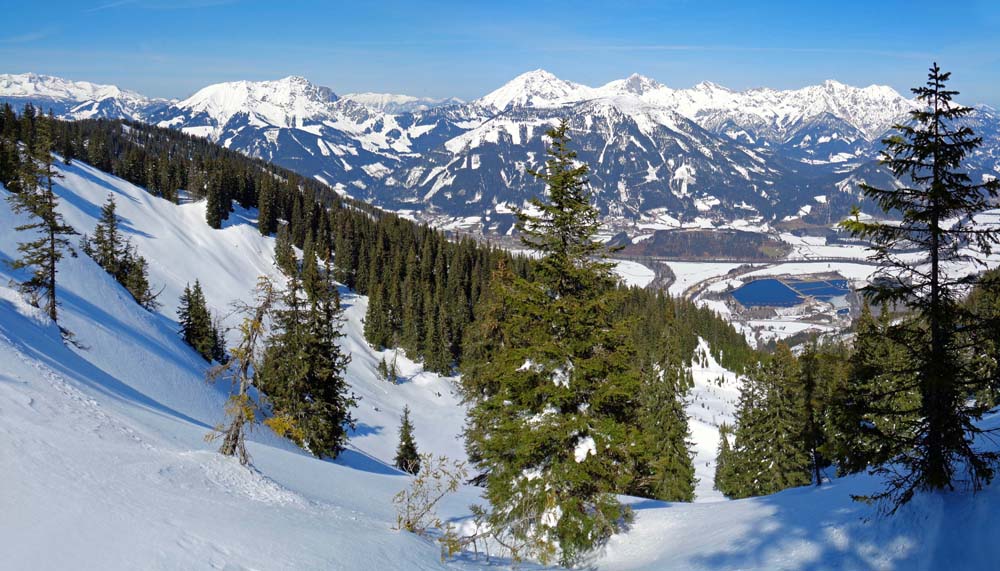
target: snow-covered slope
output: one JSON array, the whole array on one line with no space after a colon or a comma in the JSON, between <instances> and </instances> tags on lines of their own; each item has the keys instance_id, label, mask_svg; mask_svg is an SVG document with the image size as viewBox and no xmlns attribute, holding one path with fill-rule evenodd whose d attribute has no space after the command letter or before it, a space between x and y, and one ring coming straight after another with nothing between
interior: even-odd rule
<instances>
[{"instance_id":1,"label":"snow-covered slope","mask_svg":"<svg viewBox=\"0 0 1000 571\"><path fill-rule=\"evenodd\" d=\"M735 426L736 409L742 384L737 375L721 366L712 355L709 346L703 339L699 339L691 369L694 385L687 398L685 409L689 418L695 474L698 479L695 491L695 502L718 501L726 500L724 496L713 487L717 455L720 442L719 427L724 423L731 427Z\"/></svg>"},{"instance_id":2,"label":"snow-covered slope","mask_svg":"<svg viewBox=\"0 0 1000 571\"><path fill-rule=\"evenodd\" d=\"M144 311L88 257L66 258L60 265L62 325L74 333L79 349L65 346L58 331L6 284L18 275L0 265L0 434L0 475L6 492L0 496L0 537L6 569L205 569L399 568L440 569L436 548L411 536L391 531L391 496L406 484L407 478L354 448L335 463L316 461L264 431L257 431L250 446L259 474L217 455L202 438L221 417L226 387L206 385L202 379L206 364L179 340L170 317L170 299L161 316ZM262 263L264 249L250 248L249 228L236 226L213 233L197 223L182 227L189 214L200 214L201 205L172 206L78 163L64 170L66 178L58 189L67 218L83 230L108 191L115 192L128 230L144 255L152 258L151 244L163 242L172 254L153 265L152 278L170 290L199 274L215 306L232 291L245 292ZM4 200L0 205L0 259L15 256L17 218ZM246 260L246 284L237 284L224 266L216 282L209 271L226 257ZM434 448L428 413L423 431L417 423L418 445ZM365 384L363 357L352 368L352 384ZM373 431L385 422L358 411ZM438 410L435 431L447 431L443 410ZM382 428L381 437L390 438L395 424ZM415 411L424 409L418 398L409 403ZM383 408L404 397L387 396Z\"/></svg>"},{"instance_id":3,"label":"snow-covered slope","mask_svg":"<svg viewBox=\"0 0 1000 571\"><path fill-rule=\"evenodd\" d=\"M205 363L179 340L172 316L175 294L186 282L200 277L211 305L223 311L230 298L246 297L258 273L270 273L270 239L255 234L251 212L239 212L221 231L207 228L201 202L176 206L146 194L141 189L79 163L60 169L64 177L56 186L66 218L81 231L90 230L108 192L115 193L124 228L150 262L152 282L165 287L162 312L154 315L139 308L122 288L85 256L67 257L59 266L62 324L74 333L79 347L64 345L57 329L7 284L22 276L0 263L0 511L0 549L5 569L442 569L497 568L472 554L441 564L436 544L395 530L391 497L410 480L384 463L394 444L399 408L408 403L415 415L417 443L423 449L461 457L461 410L449 392L451 384L404 361L405 383L395 387L373 380L376 358L358 332L365 299L347 295L347 346L354 358L347 379L364 398L357 413L362 423L348 450L335 462L317 461L262 429L254 433L250 446L257 472L220 457L202 438L221 417L226 387L204 384ZM803 488L752 500L683 505L633 499L637 522L592 559L597 569L984 569L1000 557L996 534L997 485L977 496L956 493L921 497L891 520L864 520L871 509L851 501L848 494L870 492L878 482L863 476L837 480L821 489ZM695 370L695 395L687 409L696 422L710 423L727 413L730 395L715 396L710 385L715 370L710 361ZM19 237L12 227L24 221L0 201L0 260L14 258ZM465 487L442 505L442 516L461 524L480 491ZM699 402L708 413L699 419Z\"/></svg>"},{"instance_id":4,"label":"snow-covered slope","mask_svg":"<svg viewBox=\"0 0 1000 571\"><path fill-rule=\"evenodd\" d=\"M178 206L151 195L142 189L79 162L69 166L60 166L63 176L58 187L66 220L81 233L92 233L101 204L111 195L115 196L119 214L137 248L149 261L150 281L161 293L161 318L174 321L179 296L187 284L200 280L208 303L213 310L226 317L226 325L235 328L240 318L232 313L231 302L238 300L248 301L257 276L266 275L280 282L280 277L273 264L273 238L260 236L255 227L255 212L236 209L222 230L213 230L204 223L204 202L189 203ZM429 373L403 356L399 355L400 385L390 385L376 380L375 371L382 354L372 351L363 338L363 322L368 300L345 291L343 302L346 308L345 347L354 357L348 371L354 391L362 397L358 413L360 424L352 443L363 452L391 462L397 440L396 432L403 405L410 403L418 433L418 444L427 450L456 457L465 457L461 447L455 445L455 438L461 429L465 414L458 406L451 381ZM196 418L211 424L218 412L211 403L208 409ZM420 425L435 424L436 429L421 434Z\"/></svg>"}]
</instances>

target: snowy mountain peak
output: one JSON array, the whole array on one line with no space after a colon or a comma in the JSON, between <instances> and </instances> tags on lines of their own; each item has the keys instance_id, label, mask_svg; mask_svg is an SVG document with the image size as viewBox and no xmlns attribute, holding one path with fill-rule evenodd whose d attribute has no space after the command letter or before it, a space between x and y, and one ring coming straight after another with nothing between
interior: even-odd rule
<instances>
[{"instance_id":1,"label":"snowy mountain peak","mask_svg":"<svg viewBox=\"0 0 1000 571\"><path fill-rule=\"evenodd\" d=\"M331 114L330 105L339 99L330 88L316 85L301 76L289 76L281 79L255 82L242 81L214 84L200 90L188 98L178 103L176 107L195 115L204 114L218 125L224 125L236 114L244 114L269 124L286 127L300 125L303 121L326 117Z\"/></svg>"},{"instance_id":2,"label":"snowy mountain peak","mask_svg":"<svg viewBox=\"0 0 1000 571\"><path fill-rule=\"evenodd\" d=\"M852 86L833 80L827 80L822 85L784 92L779 92L788 105L796 106L806 115L818 115L828 113L841 119L855 127L870 140L874 140L888 129L908 112L916 108L918 103L903 96L891 87L882 85L872 85L862 88Z\"/></svg>"},{"instance_id":3,"label":"snowy mountain peak","mask_svg":"<svg viewBox=\"0 0 1000 571\"><path fill-rule=\"evenodd\" d=\"M586 99L594 90L587 86L560 79L548 71L538 69L519 75L498 89L475 101L481 106L501 111L516 107L555 107L566 103Z\"/></svg>"},{"instance_id":4,"label":"snowy mountain peak","mask_svg":"<svg viewBox=\"0 0 1000 571\"><path fill-rule=\"evenodd\" d=\"M421 112L432 108L450 105L456 105L464 103L460 98L440 98L418 97L400 94L365 92L363 93L354 93L341 96L341 100L353 101L372 110L392 114L411 112Z\"/></svg>"},{"instance_id":5,"label":"snowy mountain peak","mask_svg":"<svg viewBox=\"0 0 1000 571\"><path fill-rule=\"evenodd\" d=\"M697 91L708 92L717 92L732 93L734 92L730 89L710 81L703 81L695 85L693 89Z\"/></svg>"},{"instance_id":6,"label":"snowy mountain peak","mask_svg":"<svg viewBox=\"0 0 1000 571\"><path fill-rule=\"evenodd\" d=\"M69 80L57 77L32 73L23 74L0 74L0 96L7 97L30 98L42 98L58 100L79 101L99 101L110 98L125 99L144 102L149 100L140 94L122 89L116 86Z\"/></svg>"},{"instance_id":7,"label":"snowy mountain peak","mask_svg":"<svg viewBox=\"0 0 1000 571\"><path fill-rule=\"evenodd\" d=\"M647 93L665 88L665 86L654 79L635 73L634 73L627 78L610 82L601 88L601 90L617 94L622 94L643 95Z\"/></svg>"}]
</instances>

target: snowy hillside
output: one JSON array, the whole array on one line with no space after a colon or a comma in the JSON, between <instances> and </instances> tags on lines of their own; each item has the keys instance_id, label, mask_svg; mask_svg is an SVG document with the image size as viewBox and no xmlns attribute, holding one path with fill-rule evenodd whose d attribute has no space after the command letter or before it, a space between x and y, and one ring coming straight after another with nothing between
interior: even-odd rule
<instances>
[{"instance_id":1,"label":"snowy hillside","mask_svg":"<svg viewBox=\"0 0 1000 571\"><path fill-rule=\"evenodd\" d=\"M695 490L695 502L722 501L726 499L721 493L714 489L714 477L720 440L719 427L724 423L735 427L735 415L741 387L741 382L736 374L722 367L712 355L709 346L702 338L699 343L692 366L693 387L688 396L685 408L689 418L695 475L698 480Z\"/></svg>"},{"instance_id":2,"label":"snowy hillside","mask_svg":"<svg viewBox=\"0 0 1000 571\"><path fill-rule=\"evenodd\" d=\"M395 516L390 500L410 479L385 465L395 445L399 411L404 403L412 408L420 449L461 457L462 411L451 392L452 384L404 360L402 385L388 385L373 378L378 355L365 345L359 332L366 299L347 295L347 347L353 357L347 380L363 399L357 413L361 423L349 449L335 462L318 461L262 429L254 433L249 447L258 471L249 471L217 454L202 438L220 418L227 387L204 384L205 363L178 338L173 313L177 294L187 282L200 278L211 306L224 313L230 300L247 296L258 274L271 272L271 239L260 237L251 223L254 212L237 212L220 231L204 224L204 203L174 205L147 194L143 190L77 162L64 168L57 189L65 218L82 232L91 230L108 193L115 194L124 229L150 263L151 282L164 288L162 310L154 315L138 307L124 290L87 257L65 258L59 267L62 324L75 334L79 348L64 345L56 328L7 284L23 276L0 264L0 478L5 488L0 497L0 548L10 569L459 569L497 567L469 554L443 564L433 542L391 530ZM878 483L860 476L838 480L820 489L802 488L756 499L683 505L633 499L637 522L591 560L597 569L971 569L988 567L998 556L995 509L1000 499L996 485L980 495L955 494L920 497L892 520L863 520L871 509L851 501L848 494L870 492ZM731 413L733 379L716 386L713 379L724 374L709 358L695 368L695 391L688 406L698 453L699 499L706 499L711 425ZM12 259L20 238L12 227L24 221L0 202L0 260ZM441 515L460 523L479 490L465 487L443 505Z\"/></svg>"},{"instance_id":3,"label":"snowy hillside","mask_svg":"<svg viewBox=\"0 0 1000 571\"><path fill-rule=\"evenodd\" d=\"M383 414L358 411L371 435L354 439L355 446L334 463L317 461L261 430L250 447L259 475L221 457L202 438L221 417L225 388L204 384L205 362L181 342L171 317L173 303L168 294L199 275L213 304L223 310L230 294L245 295L257 272L268 271L264 239L252 240L252 227L236 225L216 232L204 226L202 204L176 207L79 163L67 168L59 191L67 219L85 231L108 192L115 192L127 230L143 254L152 260L152 279L166 287L162 315L144 312L118 284L87 257L68 258L60 265L62 321L83 348L67 348L56 329L6 284L17 275L0 265L0 419L0 474L6 491L0 502L5 515L0 526L5 565L13 569L42 569L357 568L361 563L381 568L439 569L436 547L392 530L391 496L406 484L407 478L366 455L365 441L377 451L379 439L393 440L397 418L388 412L406 402L424 418L416 421L418 444L442 452L455 450L454 439L445 410L459 412L451 401L434 411L438 396L419 399L418 391L441 390L447 399L447 382L426 377L365 400L368 407L380 405ZM0 259L11 260L18 237L12 227L24 220L11 214L6 201L0 204ZM355 347L350 379L359 390L371 380L370 357Z\"/></svg>"}]
</instances>

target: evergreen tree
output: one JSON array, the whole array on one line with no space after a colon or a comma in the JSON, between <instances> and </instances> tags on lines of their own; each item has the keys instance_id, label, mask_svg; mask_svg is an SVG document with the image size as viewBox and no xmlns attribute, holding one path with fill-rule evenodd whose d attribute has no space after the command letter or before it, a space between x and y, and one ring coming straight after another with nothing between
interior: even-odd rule
<instances>
[{"instance_id":1,"label":"evergreen tree","mask_svg":"<svg viewBox=\"0 0 1000 571\"><path fill-rule=\"evenodd\" d=\"M983 325L968 333L968 344L979 348L980 354L984 356L985 375L992 380L979 391L975 398L985 403L990 403L995 407L1000 405L1000 270L993 269L985 273L966 301L967 308Z\"/></svg>"},{"instance_id":2,"label":"evergreen tree","mask_svg":"<svg viewBox=\"0 0 1000 571\"><path fill-rule=\"evenodd\" d=\"M385 303L385 289L384 282L379 282L370 295L364 323L364 334L366 339L373 348L380 350L390 345L392 332L388 314L389 309Z\"/></svg>"},{"instance_id":3,"label":"evergreen tree","mask_svg":"<svg viewBox=\"0 0 1000 571\"><path fill-rule=\"evenodd\" d=\"M379 379L385 382L391 382L388 364L384 356L383 355L377 367L377 375Z\"/></svg>"},{"instance_id":4,"label":"evergreen tree","mask_svg":"<svg viewBox=\"0 0 1000 571\"><path fill-rule=\"evenodd\" d=\"M62 216L57 209L58 201L53 189L55 179L61 176L56 172L52 152L52 138L49 120L39 119L37 132L26 160L22 161L19 176L18 192L10 196L15 213L28 213L33 221L16 227L17 231L29 231L36 234L36 238L19 244L18 249L21 256L10 264L13 269L34 268L32 276L20 284L20 288L37 302L44 295L44 307L50 319L56 322L58 316L56 287L57 265L66 250L72 251L67 236L76 234L75 230L64 222Z\"/></svg>"},{"instance_id":5,"label":"evergreen tree","mask_svg":"<svg viewBox=\"0 0 1000 571\"><path fill-rule=\"evenodd\" d=\"M123 284L140 306L150 311L155 311L159 306L158 299L159 293L154 293L148 278L148 264L143 256L138 255L133 247L129 247L123 260L124 274Z\"/></svg>"},{"instance_id":6,"label":"evergreen tree","mask_svg":"<svg viewBox=\"0 0 1000 571\"><path fill-rule=\"evenodd\" d=\"M259 186L257 199L258 215L258 229L261 234L265 236L271 235L277 231L277 215L275 189L275 184L272 177L265 176Z\"/></svg>"},{"instance_id":7,"label":"evergreen tree","mask_svg":"<svg viewBox=\"0 0 1000 571\"><path fill-rule=\"evenodd\" d=\"M1000 179L975 184L964 170L964 159L981 145L982 139L960 121L973 110L953 103L955 92L946 88L950 75L933 64L926 85L912 90L924 107L911 112L911 123L895 126L899 134L884 140L883 162L904 185L883 190L866 184L860 186L864 195L902 220L897 224L861 220L858 215L842 224L854 235L871 240L880 269L867 293L878 303L900 304L910 310L910 317L889 328L888 335L908 350L909 364L903 372L911 371L920 397L918 426L888 436L889 464L876 469L887 476L887 488L871 498L883 501L893 511L910 500L916 491L953 489L957 471L965 471L969 485L976 491L992 479L999 454L983 449L975 437L983 431L976 423L989 408L991 404L971 398L990 382L981 365L982 357L972 348L964 346L959 330L975 329L983 324L960 303L966 289L978 279L975 273L960 276L945 270L950 263L985 258L1000 237L1000 231L975 225L975 216L992 207L993 201L1000 193ZM925 258L918 262L898 252L915 248L925 253ZM899 414L908 418L911 410L901 410Z\"/></svg>"},{"instance_id":8,"label":"evergreen tree","mask_svg":"<svg viewBox=\"0 0 1000 571\"><path fill-rule=\"evenodd\" d=\"M775 353L750 371L745 380L738 407L734 443L726 462L726 473L717 481L723 494L735 498L771 494L790 487L808 485L812 480L810 454L805 439L808 415L800 379L799 366L787 345L779 342Z\"/></svg>"},{"instance_id":9,"label":"evergreen tree","mask_svg":"<svg viewBox=\"0 0 1000 571\"><path fill-rule=\"evenodd\" d=\"M101 208L101 216L95 228L93 240L88 249L92 248L92 256L97 263L109 273L117 277L121 276L122 272L120 265L126 251L125 242L119 231L116 203L113 194L109 194L107 201Z\"/></svg>"},{"instance_id":10,"label":"evergreen tree","mask_svg":"<svg viewBox=\"0 0 1000 571\"><path fill-rule=\"evenodd\" d=\"M178 309L178 316L181 327L181 333L186 343L196 350L205 360L210 362L214 359L220 361L224 360L224 347L223 337L208 308L200 283L197 279L193 287L187 284L180 299Z\"/></svg>"},{"instance_id":11,"label":"evergreen tree","mask_svg":"<svg viewBox=\"0 0 1000 571\"><path fill-rule=\"evenodd\" d=\"M684 409L683 397L688 387L687 372L670 359L666 358L647 373L642 387L640 418L642 433L639 476L629 492L634 494L667 501L694 501L695 471L688 445L689 431L687 414Z\"/></svg>"},{"instance_id":12,"label":"evergreen tree","mask_svg":"<svg viewBox=\"0 0 1000 571\"><path fill-rule=\"evenodd\" d=\"M18 150L17 123L17 117L12 107L7 103L3 103L0 107L0 184L13 192L17 192L17 178L20 171L20 155Z\"/></svg>"},{"instance_id":13,"label":"evergreen tree","mask_svg":"<svg viewBox=\"0 0 1000 571\"><path fill-rule=\"evenodd\" d=\"M854 324L854 341L848 364L847 376L843 387L834 394L831 404L830 427L831 440L829 448L841 474L855 473L888 462L894 454L896 436L913 437L913 431L918 429L920 398L914 373L910 370L908 351L891 337L892 319L887 306L883 306L878 318L873 317L869 303L865 302L860 315Z\"/></svg>"},{"instance_id":14,"label":"evergreen tree","mask_svg":"<svg viewBox=\"0 0 1000 571\"><path fill-rule=\"evenodd\" d=\"M401 329L399 344L406 350L408 354L417 356L421 354L423 338L424 312L423 304L424 294L423 290L420 286L421 281L419 271L415 271L418 267L418 260L416 248L410 247L404 266L408 269L402 289L404 296L401 320ZM373 265L377 263L377 259L373 257Z\"/></svg>"},{"instance_id":15,"label":"evergreen tree","mask_svg":"<svg viewBox=\"0 0 1000 571\"><path fill-rule=\"evenodd\" d=\"M719 434L720 440L717 455L716 468L714 476L713 489L720 491L734 489L739 485L737 479L738 475L734 473L732 449L731 440L733 431L731 426L723 422L719 427Z\"/></svg>"},{"instance_id":16,"label":"evergreen tree","mask_svg":"<svg viewBox=\"0 0 1000 571\"><path fill-rule=\"evenodd\" d=\"M356 399L349 391L344 375L350 357L342 352L337 343L342 318L336 286L329 271L322 273L322 285L310 300L303 299L301 276L297 271L286 275L287 285L284 296L284 307L276 312L274 323L275 331L266 350L262 367L260 385L274 406L275 419L269 423L276 431L290 437L318 457L328 456L334 458L341 452L347 441L347 431L355 425L350 410L356 403Z\"/></svg>"},{"instance_id":17,"label":"evergreen tree","mask_svg":"<svg viewBox=\"0 0 1000 571\"><path fill-rule=\"evenodd\" d=\"M626 489L633 478L632 447L640 438L636 417L641 382L633 364L634 350L623 323L614 319L611 311L618 301L615 278L595 236L599 225L585 180L586 166L575 166L575 153L568 148L568 125L564 123L547 133L552 141L545 172L533 173L548 186L549 202L532 201L539 214L518 213L523 243L541 254L531 282L519 277L499 289L509 296L510 314L496 325L508 344L497 347L494 341L481 339L488 345L475 351L492 357L491 366L469 366L463 380L465 394L472 398L466 437L474 462L486 475L486 495L492 507L490 526L544 561L557 555L561 562L569 565L617 531L629 514L613 495Z\"/></svg>"},{"instance_id":18,"label":"evergreen tree","mask_svg":"<svg viewBox=\"0 0 1000 571\"><path fill-rule=\"evenodd\" d=\"M394 461L395 467L403 471L414 475L418 473L420 469L421 461L413 436L413 427L410 417L410 412L408 406L404 406L403 416L401 420L401 425L399 431L399 443Z\"/></svg>"},{"instance_id":19,"label":"evergreen tree","mask_svg":"<svg viewBox=\"0 0 1000 571\"><path fill-rule=\"evenodd\" d=\"M278 229L275 244L275 262L278 268L286 275L290 275L298 272L298 262L292 244L290 232L287 225L283 225Z\"/></svg>"},{"instance_id":20,"label":"evergreen tree","mask_svg":"<svg viewBox=\"0 0 1000 571\"><path fill-rule=\"evenodd\" d=\"M225 192L221 175L214 173L209 177L207 188L206 219L209 226L216 229L221 228L223 221L227 219L231 208L231 204Z\"/></svg>"},{"instance_id":21,"label":"evergreen tree","mask_svg":"<svg viewBox=\"0 0 1000 571\"><path fill-rule=\"evenodd\" d=\"M157 301L158 293L154 293L148 279L148 265L145 259L138 254L128 238L121 236L114 197L109 194L108 201L102 206L100 219L95 227L93 239L84 235L82 242L82 249L129 291L141 306L154 312L159 305Z\"/></svg>"}]
</instances>

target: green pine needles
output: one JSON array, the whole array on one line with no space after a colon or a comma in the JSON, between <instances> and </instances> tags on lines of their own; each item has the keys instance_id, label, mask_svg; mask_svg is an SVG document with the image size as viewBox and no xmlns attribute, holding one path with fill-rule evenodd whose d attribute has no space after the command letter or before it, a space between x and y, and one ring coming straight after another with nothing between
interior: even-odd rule
<instances>
[{"instance_id":1,"label":"green pine needles","mask_svg":"<svg viewBox=\"0 0 1000 571\"><path fill-rule=\"evenodd\" d=\"M394 462L395 467L405 472L415 475L420 471L421 461L414 438L414 427L410 418L410 409L405 405L399 431L399 442Z\"/></svg>"},{"instance_id":2,"label":"green pine needles","mask_svg":"<svg viewBox=\"0 0 1000 571\"><path fill-rule=\"evenodd\" d=\"M470 457L484 474L487 498L492 508L488 519L494 535L505 537L513 558L528 557L570 564L620 530L631 516L613 494L626 490L635 480L641 437L642 379L627 321L617 318L615 310L622 304L622 293L597 238L598 212L591 204L586 165L578 164L569 145L569 127L565 122L547 133L552 142L544 171L532 173L548 186L548 200L533 199L530 211L518 212L523 243L541 254L530 280L517 276L501 263L477 308L476 325L468 340L462 380L464 394L471 404L466 435Z\"/></svg>"},{"instance_id":3,"label":"green pine needles","mask_svg":"<svg viewBox=\"0 0 1000 571\"><path fill-rule=\"evenodd\" d=\"M57 321L58 309L56 282L59 262L67 250L72 251L67 235L77 234L75 230L66 223L57 209L58 200L54 192L54 180L60 176L54 168L55 160L52 154L53 142L51 127L55 120L43 116L34 119L37 125L33 144L27 146L27 156L20 160L17 176L16 192L10 196L14 212L30 214L31 221L15 228L19 231L32 231L35 237L19 244L18 251L21 256L9 264L15 270L33 268L31 277L19 283L21 291L29 295L33 303L43 306L51 321Z\"/></svg>"},{"instance_id":4,"label":"green pine needles","mask_svg":"<svg viewBox=\"0 0 1000 571\"><path fill-rule=\"evenodd\" d=\"M983 143L962 120L973 110L953 103L956 92L945 87L951 76L935 63L929 70L926 85L911 90L924 107L911 112L910 122L896 126L898 134L884 140L883 162L903 185L884 189L862 184L862 193L900 223L861 220L859 215L841 224L854 235L871 241L881 268L867 291L872 301L906 309L906 317L886 328L886 336L905 352L896 369L888 372L897 390L915 395L915 406L901 406L896 409L866 411L867 415L892 417L880 435L885 463L875 469L887 478L886 489L868 499L881 500L890 512L909 501L918 490L951 490L959 479L976 491L992 479L998 454L983 450L975 437L983 432L976 423L993 403L975 398L990 382L975 344L976 334L990 323L970 310L962 301L969 288L980 280L978 274L1000 236L1000 229L975 224L975 216L992 207L1000 191L1000 181L992 179L975 184L964 170L965 159ZM918 250L925 255L919 262L899 254L905 250Z\"/></svg>"},{"instance_id":5,"label":"green pine needles","mask_svg":"<svg viewBox=\"0 0 1000 571\"><path fill-rule=\"evenodd\" d=\"M101 217L95 227L93 237L84 236L81 242L81 249L128 290L139 304L149 311L155 311L159 306L157 299L159 293L154 293L148 279L148 265L144 257L139 255L127 236L123 236L119 228L119 218L116 212L117 206L113 195L109 194L107 202L101 207Z\"/></svg>"},{"instance_id":6,"label":"green pine needles","mask_svg":"<svg viewBox=\"0 0 1000 571\"><path fill-rule=\"evenodd\" d=\"M290 259L282 261L281 242L276 243L276 262L287 280L280 306L274 309L272 327L274 332L268 340L258 377L258 386L266 393L275 415L265 422L278 433L289 437L318 457L337 457L347 444L349 430L355 426L351 410L356 404L356 398L350 391L344 374L351 357L337 344L341 334L342 313L338 291L333 278L332 253L325 241L317 241L308 233L301 263L297 262L293 251Z\"/></svg>"}]
</instances>

